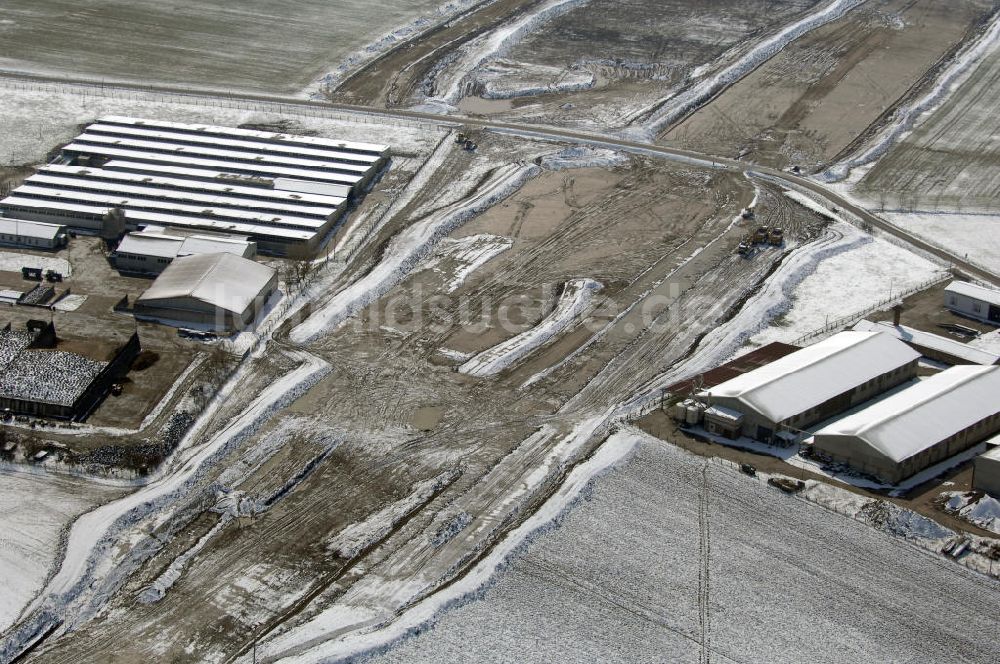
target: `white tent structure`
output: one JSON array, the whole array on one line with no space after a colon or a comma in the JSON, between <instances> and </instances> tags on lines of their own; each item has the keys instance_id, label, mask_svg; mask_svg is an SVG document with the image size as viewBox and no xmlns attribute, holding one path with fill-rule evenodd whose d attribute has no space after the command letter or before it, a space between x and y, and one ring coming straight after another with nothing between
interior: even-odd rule
<instances>
[{"instance_id":1,"label":"white tent structure","mask_svg":"<svg viewBox=\"0 0 1000 664\"><path fill-rule=\"evenodd\" d=\"M189 326L224 333L229 333L243 328L252 322L277 285L277 272L271 268L233 254L216 253L186 256L174 259L147 290L136 300L135 313L137 318L151 319L177 326Z\"/></svg>"},{"instance_id":2,"label":"white tent structure","mask_svg":"<svg viewBox=\"0 0 1000 664\"><path fill-rule=\"evenodd\" d=\"M984 440L1000 429L1000 366L955 366L934 375L823 428L815 434L814 449L835 460L892 483L896 483Z\"/></svg>"},{"instance_id":3,"label":"white tent structure","mask_svg":"<svg viewBox=\"0 0 1000 664\"><path fill-rule=\"evenodd\" d=\"M742 434L767 442L783 428L800 429L829 418L915 377L920 354L892 336L879 332L849 332L843 332L702 392L699 396L713 406L721 406L744 415Z\"/></svg>"}]
</instances>

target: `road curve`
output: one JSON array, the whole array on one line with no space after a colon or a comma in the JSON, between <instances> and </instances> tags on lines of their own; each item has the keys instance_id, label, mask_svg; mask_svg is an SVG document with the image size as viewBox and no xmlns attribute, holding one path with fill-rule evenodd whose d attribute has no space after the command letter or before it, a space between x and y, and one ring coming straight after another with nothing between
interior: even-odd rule
<instances>
[{"instance_id":1,"label":"road curve","mask_svg":"<svg viewBox=\"0 0 1000 664\"><path fill-rule=\"evenodd\" d=\"M424 122L446 126L497 131L531 139L568 142L597 147L602 147L732 171L747 171L767 176L786 186L796 186L818 195L875 227L908 243L915 247L944 261L970 276L996 286L1000 284L1000 274L976 265L941 247L932 244L892 224L813 179L769 167L693 151L634 141L618 136L551 127L499 121L491 119L403 109L385 109L274 95L242 93L219 90L122 83L108 83L98 80L0 72L0 82L23 82L26 86L79 88L94 89L109 96L117 92L176 96L193 101L203 101L208 105L248 103L274 107L273 112L284 113L298 109L315 111L324 110L397 120Z\"/></svg>"}]
</instances>

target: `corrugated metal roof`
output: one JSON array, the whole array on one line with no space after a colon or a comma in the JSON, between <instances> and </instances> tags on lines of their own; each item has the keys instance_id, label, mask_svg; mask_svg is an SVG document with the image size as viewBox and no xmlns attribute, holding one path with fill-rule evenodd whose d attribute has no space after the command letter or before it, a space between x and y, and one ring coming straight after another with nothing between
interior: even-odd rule
<instances>
[{"instance_id":1,"label":"corrugated metal roof","mask_svg":"<svg viewBox=\"0 0 1000 664\"><path fill-rule=\"evenodd\" d=\"M162 211L168 213L187 213L196 216L254 222L264 225L271 225L315 229L324 226L328 220L322 217L306 217L242 210L205 204L201 205L168 202L127 195L123 192L117 195L113 192L101 193L92 193L45 187L41 187L25 184L14 190L14 196L43 202L56 201L76 202L86 205L97 205L139 210Z\"/></svg>"},{"instance_id":2,"label":"corrugated metal roof","mask_svg":"<svg viewBox=\"0 0 1000 664\"><path fill-rule=\"evenodd\" d=\"M47 172L42 172L28 178L24 185L71 191L75 189L84 189L90 192L106 195L156 199L161 198L180 203L197 203L212 207L245 208L278 214L290 213L297 216L328 217L336 212L336 207L303 206L294 202L244 199L209 191L201 193L145 186L141 183L108 182Z\"/></svg>"},{"instance_id":3,"label":"corrugated metal roof","mask_svg":"<svg viewBox=\"0 0 1000 664\"><path fill-rule=\"evenodd\" d=\"M309 240L316 235L316 231L302 230L248 223L235 223L216 219L189 217L139 210L129 210L127 214L128 220L135 223L149 223L207 229L223 232L227 231L257 236L285 239ZM0 207L9 205L32 210L81 213L101 216L113 209L108 206L82 204L58 201L40 200L16 196L10 196L0 201Z\"/></svg>"},{"instance_id":4,"label":"corrugated metal roof","mask_svg":"<svg viewBox=\"0 0 1000 664\"><path fill-rule=\"evenodd\" d=\"M986 302L995 306L1000 306L1000 291L982 287L971 283L959 281L953 281L946 287L945 291L955 293Z\"/></svg>"},{"instance_id":5,"label":"corrugated metal roof","mask_svg":"<svg viewBox=\"0 0 1000 664\"><path fill-rule=\"evenodd\" d=\"M905 326L895 326L886 322L877 323L863 319L852 327L857 331L880 331L894 336L902 341L941 352L974 364L987 365L992 365L1000 361L1000 355L975 348L961 342L928 332Z\"/></svg>"},{"instance_id":6,"label":"corrugated metal roof","mask_svg":"<svg viewBox=\"0 0 1000 664\"><path fill-rule=\"evenodd\" d=\"M169 258L175 257L183 242L183 238L149 233L127 233L116 248L117 252L130 254Z\"/></svg>"},{"instance_id":7,"label":"corrugated metal roof","mask_svg":"<svg viewBox=\"0 0 1000 664\"><path fill-rule=\"evenodd\" d=\"M108 136L85 131L74 139L75 145L88 145L93 144L131 149L151 153L165 153L179 155L191 155L212 159L229 160L239 163L248 159L261 164L271 164L310 170L330 170L352 174L366 174L372 166L336 161L322 161L248 151L156 141L149 141L135 138Z\"/></svg>"},{"instance_id":8,"label":"corrugated metal roof","mask_svg":"<svg viewBox=\"0 0 1000 664\"><path fill-rule=\"evenodd\" d=\"M327 147L342 148L381 154L387 152L389 147L381 144L347 141L336 139L317 137L217 126L144 119L122 116L109 115L101 117L98 121L104 123L116 123L144 127L153 127L167 129L176 129L242 137L249 137L269 141L278 141L308 145L319 145Z\"/></svg>"},{"instance_id":9,"label":"corrugated metal roof","mask_svg":"<svg viewBox=\"0 0 1000 664\"><path fill-rule=\"evenodd\" d=\"M840 333L816 344L802 349L705 391L713 397L726 397L736 399L776 423L809 410L874 378L916 360L921 355L889 334L873 332L852 332Z\"/></svg>"},{"instance_id":10,"label":"corrugated metal roof","mask_svg":"<svg viewBox=\"0 0 1000 664\"><path fill-rule=\"evenodd\" d=\"M337 196L297 192L258 186L246 186L216 181L223 174L218 171L211 171L125 162L109 162L106 166L121 163L126 166L144 166L150 173L136 173L108 168L99 168L53 164L47 165L40 170L39 174L68 176L79 179L87 179L97 181L105 180L166 188L171 187L178 190L195 189L206 192L213 192L235 196L248 196L257 199L313 205L332 208L338 208L346 199L346 195ZM169 170L205 179L194 181L190 179L163 177L154 173ZM309 183L320 187L331 186L318 183Z\"/></svg>"},{"instance_id":11,"label":"corrugated metal roof","mask_svg":"<svg viewBox=\"0 0 1000 664\"><path fill-rule=\"evenodd\" d=\"M151 287L138 298L137 303L151 304L161 300L191 298L240 315L260 296L276 273L273 269L257 262L227 253L215 253L180 257L176 258L157 278Z\"/></svg>"},{"instance_id":12,"label":"corrugated metal roof","mask_svg":"<svg viewBox=\"0 0 1000 664\"><path fill-rule=\"evenodd\" d=\"M256 151L265 150L291 155L308 155L330 161L352 163L371 166L381 159L380 155L343 152L331 147L256 141L218 136L202 135L190 133L181 133L174 130L142 127L125 127L106 124L98 122L87 127L87 132L94 134L124 136L146 140L168 141L178 143L192 143L236 149L242 151Z\"/></svg>"},{"instance_id":13,"label":"corrugated metal roof","mask_svg":"<svg viewBox=\"0 0 1000 664\"><path fill-rule=\"evenodd\" d=\"M140 150L81 144L75 142L63 147L67 151L116 158L146 160L181 166L209 169L238 174L242 171L248 171L272 179L276 177L289 177L307 180L312 180L350 185L354 185L361 181L362 176L294 168L275 165L235 162L219 159L208 159L180 154L153 153Z\"/></svg>"},{"instance_id":14,"label":"corrugated metal roof","mask_svg":"<svg viewBox=\"0 0 1000 664\"><path fill-rule=\"evenodd\" d=\"M0 217L0 233L35 238L50 240L55 240L59 234L65 231L65 226L34 221L24 220L8 217Z\"/></svg>"},{"instance_id":15,"label":"corrugated metal roof","mask_svg":"<svg viewBox=\"0 0 1000 664\"><path fill-rule=\"evenodd\" d=\"M864 409L840 420L817 432L817 436L850 436L860 439L881 455L899 463L1000 411L1000 367L966 366L953 367L923 380Z\"/></svg>"}]
</instances>

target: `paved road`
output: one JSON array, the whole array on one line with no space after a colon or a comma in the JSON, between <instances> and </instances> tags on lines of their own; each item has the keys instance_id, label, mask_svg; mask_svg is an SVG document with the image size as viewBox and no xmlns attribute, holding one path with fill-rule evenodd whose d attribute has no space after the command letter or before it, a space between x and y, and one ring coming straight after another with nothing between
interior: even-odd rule
<instances>
[{"instance_id":1,"label":"paved road","mask_svg":"<svg viewBox=\"0 0 1000 664\"><path fill-rule=\"evenodd\" d=\"M298 98L163 86L138 85L123 83L108 84L100 81L0 72L0 82L22 82L27 86L50 86L94 89L110 96L119 93L169 95L213 105L253 104L259 107L273 107L274 112L287 113L298 109L314 112L323 110L360 114L394 120L408 120L455 127L462 126L472 129L497 131L526 138L564 142L607 148L731 171L745 171L770 178L783 186L805 189L824 198L833 205L846 210L873 226L947 262L966 274L994 285L1000 285L1000 274L970 263L960 256L927 242L881 218L820 183L806 177L748 162L734 160L693 151L655 145L624 137L550 127L539 127L490 119L402 109L382 109Z\"/></svg>"}]
</instances>

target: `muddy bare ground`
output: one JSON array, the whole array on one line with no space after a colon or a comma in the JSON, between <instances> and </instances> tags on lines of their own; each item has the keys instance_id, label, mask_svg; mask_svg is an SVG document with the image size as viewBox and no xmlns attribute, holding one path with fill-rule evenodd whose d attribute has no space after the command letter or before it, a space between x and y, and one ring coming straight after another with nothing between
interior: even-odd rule
<instances>
[{"instance_id":1,"label":"muddy bare ground","mask_svg":"<svg viewBox=\"0 0 1000 664\"><path fill-rule=\"evenodd\" d=\"M744 178L638 161L603 175L591 170L543 173L499 206L456 231L454 237L491 233L514 238L513 247L478 270L454 293L455 309L446 305L433 316L415 316L391 328L381 325L388 301L419 290L427 297L441 292L442 276L432 271L416 272L356 318L309 346L333 367L330 374L218 467L247 468L248 476L228 486L260 501L317 460L297 486L252 519L236 519L217 529L161 600L146 604L144 594L169 565L221 522L218 513L205 511L216 499L208 489L192 494L185 518L164 527L156 554L136 571L100 619L49 643L31 659L64 663L108 652L118 662L148 661L149 657L225 661L252 644L301 623L340 598L368 591L377 578L388 584L421 582L427 593L457 576L546 493L524 496L512 513L505 497L554 445L559 436L544 436L534 448L521 443L542 428L564 433L582 418L628 396L686 352L698 337L730 314L731 307L755 289L784 253L777 249L748 262L731 251L745 231L732 220L754 195L754 186ZM642 325L643 317L595 318L594 331L611 321L602 343L586 345L594 332L582 326L511 370L487 379L464 376L441 358L439 349L474 341L464 334L457 299L485 300L538 292L579 275L604 280L613 307L621 311L661 290L667 299L655 305L663 325ZM330 546L337 533L412 493L415 484L444 477L415 509L349 559ZM787 219L790 240L806 240L819 229L768 206L784 197L774 196L760 202L759 214ZM461 512L471 515L463 538L439 540L441 529ZM258 467L240 459L270 445L279 450ZM420 198L431 202L455 183L444 176ZM469 157L458 151L441 169L466 168ZM548 368L553 371L529 388L521 388L527 377ZM666 316L663 302L673 302L687 317ZM528 326L545 312L536 308L526 319ZM556 365L575 349L579 351L572 362ZM625 245L634 248L635 257L621 258ZM710 246L691 261L692 252Z\"/></svg>"}]
</instances>

